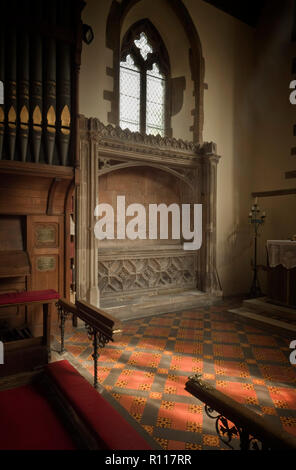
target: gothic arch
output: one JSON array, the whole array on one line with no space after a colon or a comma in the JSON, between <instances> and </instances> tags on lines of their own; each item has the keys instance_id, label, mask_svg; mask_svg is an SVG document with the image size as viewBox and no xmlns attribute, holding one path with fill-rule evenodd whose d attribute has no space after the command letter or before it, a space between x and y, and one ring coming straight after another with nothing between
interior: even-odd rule
<instances>
[{"instance_id":1,"label":"gothic arch","mask_svg":"<svg viewBox=\"0 0 296 470\"><path fill-rule=\"evenodd\" d=\"M197 143L202 143L203 121L203 111L204 77L204 60L202 54L201 42L197 30L187 9L181 0L166 0L168 7L172 9L178 18L184 30L190 45L190 65L193 83L194 83L194 92L195 106L192 112L194 120L191 130L193 133L193 141ZM108 116L108 120L110 124L118 125L119 119L119 72L120 50L120 35L123 22L130 9L141 0L122 0L121 4L115 0L113 0L109 13L106 28L106 46L113 51L113 69L107 68L107 74L113 77L114 82L113 92L105 92L104 97L111 102L111 111Z\"/></svg>"},{"instance_id":2,"label":"gothic arch","mask_svg":"<svg viewBox=\"0 0 296 470\"><path fill-rule=\"evenodd\" d=\"M181 180L182 181L189 187L192 192L194 192L194 186L190 180L190 179L180 173L179 172L165 166L146 162L142 163L136 162L130 162L132 163L127 163L117 164L113 166L102 169L99 173L99 176L102 176L111 172L118 171L122 169L136 167L141 167L158 169L159 170L170 174L176 178Z\"/></svg>"}]
</instances>

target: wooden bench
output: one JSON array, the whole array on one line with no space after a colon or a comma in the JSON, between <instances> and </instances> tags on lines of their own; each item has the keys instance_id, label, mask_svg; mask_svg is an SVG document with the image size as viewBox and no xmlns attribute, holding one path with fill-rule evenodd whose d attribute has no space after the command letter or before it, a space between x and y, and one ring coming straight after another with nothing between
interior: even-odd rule
<instances>
[{"instance_id":1,"label":"wooden bench","mask_svg":"<svg viewBox=\"0 0 296 470\"><path fill-rule=\"evenodd\" d=\"M15 293L0 294L0 309L13 306L19 306L42 305L43 311L43 333L42 337L31 337L24 339L19 339L14 341L4 342L4 365L0 365L0 377L7 375L16 373L34 368L42 365L48 363L50 356L50 332L51 312L52 304L57 302L60 296L55 290L42 290L40 291L30 291Z\"/></svg>"}]
</instances>

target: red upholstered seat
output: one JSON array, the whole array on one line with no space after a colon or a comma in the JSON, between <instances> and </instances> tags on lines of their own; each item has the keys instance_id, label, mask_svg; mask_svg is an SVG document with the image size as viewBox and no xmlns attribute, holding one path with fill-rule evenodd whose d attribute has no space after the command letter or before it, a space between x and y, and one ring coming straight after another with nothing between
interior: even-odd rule
<instances>
[{"instance_id":1,"label":"red upholstered seat","mask_svg":"<svg viewBox=\"0 0 296 470\"><path fill-rule=\"evenodd\" d=\"M47 365L45 370L56 383L81 419L89 426L98 437L98 441L102 441L108 449L115 450L151 450L151 448L141 435L107 402L72 366L68 361L65 360Z\"/></svg>"},{"instance_id":2,"label":"red upholstered seat","mask_svg":"<svg viewBox=\"0 0 296 470\"><path fill-rule=\"evenodd\" d=\"M56 291L51 289L51 290L30 291L17 293L12 293L0 294L0 305L16 304L21 303L40 302L44 301L44 302L56 299L59 299L59 295Z\"/></svg>"},{"instance_id":3,"label":"red upholstered seat","mask_svg":"<svg viewBox=\"0 0 296 470\"><path fill-rule=\"evenodd\" d=\"M51 407L45 397L43 397L33 385L27 385L15 389L0 391L0 450L71 450L76 448L71 438L65 430L63 425L58 418L55 412Z\"/></svg>"}]
</instances>

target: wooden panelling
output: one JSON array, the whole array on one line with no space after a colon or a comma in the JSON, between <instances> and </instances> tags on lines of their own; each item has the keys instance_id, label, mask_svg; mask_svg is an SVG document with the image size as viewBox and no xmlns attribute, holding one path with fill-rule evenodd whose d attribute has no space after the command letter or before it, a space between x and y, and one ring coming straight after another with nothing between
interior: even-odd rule
<instances>
[{"instance_id":1,"label":"wooden panelling","mask_svg":"<svg viewBox=\"0 0 296 470\"><path fill-rule=\"evenodd\" d=\"M296 268L288 270L281 265L273 268L268 268L268 297L276 303L282 304L291 307L296 307Z\"/></svg>"},{"instance_id":2,"label":"wooden panelling","mask_svg":"<svg viewBox=\"0 0 296 470\"><path fill-rule=\"evenodd\" d=\"M24 251L13 252L9 251L4 252L0 253L0 278L5 277L27 276L30 275L30 265L28 256L26 252Z\"/></svg>"},{"instance_id":3,"label":"wooden panelling","mask_svg":"<svg viewBox=\"0 0 296 470\"><path fill-rule=\"evenodd\" d=\"M28 290L55 289L62 297L64 294L64 216L27 216L27 249L31 261L32 269L32 275L28 281ZM39 306L30 307L30 324L33 334L40 334L42 326L42 308ZM53 238L54 242L50 244L45 240L43 247L37 234L40 233L40 227L45 232L47 231L50 235L54 230ZM54 306L52 322L55 323L57 320L56 310Z\"/></svg>"},{"instance_id":4,"label":"wooden panelling","mask_svg":"<svg viewBox=\"0 0 296 470\"><path fill-rule=\"evenodd\" d=\"M24 239L23 234L24 230L24 221L22 217L16 216L0 216L0 251L20 251L25 249L24 244ZM1 263L0 264L0 270L1 268Z\"/></svg>"},{"instance_id":5,"label":"wooden panelling","mask_svg":"<svg viewBox=\"0 0 296 470\"><path fill-rule=\"evenodd\" d=\"M17 176L0 174L0 214L45 214L47 208L48 192L50 187L51 181L49 178L38 178L23 176Z\"/></svg>"}]
</instances>

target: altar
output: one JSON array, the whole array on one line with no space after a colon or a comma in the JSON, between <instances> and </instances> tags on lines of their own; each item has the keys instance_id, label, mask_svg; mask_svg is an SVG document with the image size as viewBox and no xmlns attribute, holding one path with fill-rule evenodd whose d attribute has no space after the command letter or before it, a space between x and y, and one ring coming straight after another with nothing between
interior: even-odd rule
<instances>
[{"instance_id":1,"label":"altar","mask_svg":"<svg viewBox=\"0 0 296 470\"><path fill-rule=\"evenodd\" d=\"M296 308L296 241L284 240L268 240L267 243L268 267L268 278L267 295L270 301L293 308Z\"/></svg>"}]
</instances>

